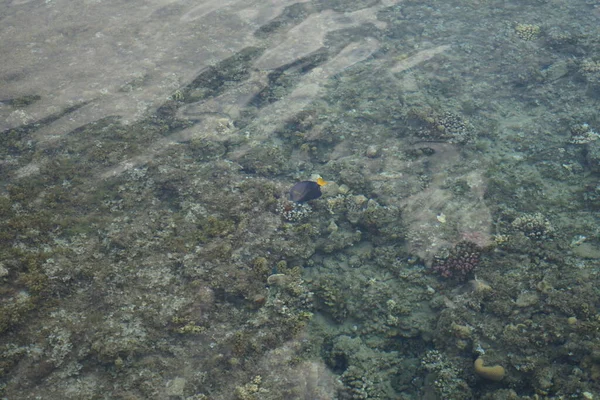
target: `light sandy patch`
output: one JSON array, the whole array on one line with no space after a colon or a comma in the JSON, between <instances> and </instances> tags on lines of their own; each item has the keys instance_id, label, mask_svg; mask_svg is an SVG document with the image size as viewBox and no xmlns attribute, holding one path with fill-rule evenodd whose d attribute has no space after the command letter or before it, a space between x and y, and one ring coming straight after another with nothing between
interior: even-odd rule
<instances>
[{"instance_id":1,"label":"light sandy patch","mask_svg":"<svg viewBox=\"0 0 600 400\"><path fill-rule=\"evenodd\" d=\"M355 27L368 22L375 24L381 28L385 28L385 23L377 21L376 14L380 7L373 7L350 13L340 13L329 10L309 16L306 20L287 32L285 39L282 43L266 51L264 55L257 61L256 67L264 69L273 69L279 66L288 64L296 60L306 56L318 50L323 47L326 35L330 32L351 27Z\"/></svg>"},{"instance_id":2,"label":"light sandy patch","mask_svg":"<svg viewBox=\"0 0 600 400\"><path fill-rule=\"evenodd\" d=\"M181 14L196 6L180 4L167 12L163 11L173 6L170 1L149 2L140 0L116 2L71 2L67 0L9 5L0 25L2 68L0 72L0 99L9 99L33 94L41 96L41 100L26 108L27 114L35 121L77 104L89 103L76 113L65 117L72 123L58 124L46 133L53 134L109 116L121 116L125 123L135 122L164 102L173 91L191 81L203 68L216 63L245 47L257 44L252 34L256 26L243 21L234 14L185 23L180 21ZM18 126L20 121L7 118L10 107L0 107L0 130Z\"/></svg>"},{"instance_id":3,"label":"light sandy patch","mask_svg":"<svg viewBox=\"0 0 600 400\"><path fill-rule=\"evenodd\" d=\"M408 160L390 155L386 157L385 166L381 172L371 178L379 195L387 202L401 207L403 211L402 216L406 229L406 241L407 251L418 256L429 264L442 248L451 247L463 240L471 241L482 247L490 245L493 222L492 215L483 198L488 184L481 170L467 170L462 165L464 161L456 145L444 143L427 143L427 147L435 149L435 154L427 159L427 172L428 178L427 187L422 190L414 170L422 170L423 160ZM452 191L452 184L458 181L465 181L470 192L468 196L455 196ZM410 194L406 190L411 190L415 194Z\"/></svg>"},{"instance_id":4,"label":"light sandy patch","mask_svg":"<svg viewBox=\"0 0 600 400\"><path fill-rule=\"evenodd\" d=\"M394 73L398 73L413 68L418 65L431 59L435 56L444 52L450 49L450 45L443 45L434 47L420 51L414 55L407 58L407 59L400 61L390 68L390 72Z\"/></svg>"}]
</instances>

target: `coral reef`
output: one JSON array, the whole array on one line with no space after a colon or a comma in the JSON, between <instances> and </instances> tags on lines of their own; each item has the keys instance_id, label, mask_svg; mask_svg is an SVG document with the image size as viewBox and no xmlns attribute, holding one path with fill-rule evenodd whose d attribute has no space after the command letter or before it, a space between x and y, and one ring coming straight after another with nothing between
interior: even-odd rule
<instances>
[{"instance_id":1,"label":"coral reef","mask_svg":"<svg viewBox=\"0 0 600 400\"><path fill-rule=\"evenodd\" d=\"M533 240L550 240L554 235L555 229L549 221L540 213L536 213L534 214L525 214L514 219L511 224L512 229L523 234L527 237Z\"/></svg>"},{"instance_id":2,"label":"coral reef","mask_svg":"<svg viewBox=\"0 0 600 400\"><path fill-rule=\"evenodd\" d=\"M286 199L281 197L277 203L276 212L281 215L283 219L289 222L299 222L304 220L311 214L312 208L309 204L305 203L297 203Z\"/></svg>"},{"instance_id":3,"label":"coral reef","mask_svg":"<svg viewBox=\"0 0 600 400\"><path fill-rule=\"evenodd\" d=\"M425 379L425 393L435 398L462 399L470 399L474 398L473 394L467 382L461 376L461 368L455 365L437 350L429 350L424 356L422 360L422 368L427 371L428 375Z\"/></svg>"},{"instance_id":4,"label":"coral reef","mask_svg":"<svg viewBox=\"0 0 600 400\"><path fill-rule=\"evenodd\" d=\"M555 2L548 8L533 0L498 8L491 2L440 2L407 0L400 2L347 1L253 5L252 12L236 6L210 9L182 1L175 6L144 4L142 24L122 24L122 30L80 29L85 13L74 3L77 25L59 2L51 2L60 28L42 44L34 33L22 32L11 20L48 14L42 3L12 4L2 25L6 60L21 48L45 65L56 58L76 77L85 74L86 84L75 88L76 97L44 85L20 65L2 78L8 86L0 103L0 172L0 397L10 399L120 398L125 399L476 399L593 398L600 390L599 288L600 234L596 219L600 204L600 148L597 106L600 79L597 10L581 1ZM69 70L80 64L62 56L82 45L88 52L90 31L98 52L119 48L119 69L130 71L124 80L104 70ZM320 198L300 204L287 200L290 185L318 173L329 180ZM148 45L149 38L175 37L177 45ZM118 41L122 32L137 32L135 45ZM134 48L153 49L137 64ZM110 10L111 21L140 8L133 5L117 15ZM115 103L108 114L100 106ZM540 25L509 21L544 21Z\"/></svg>"},{"instance_id":5,"label":"coral reef","mask_svg":"<svg viewBox=\"0 0 600 400\"><path fill-rule=\"evenodd\" d=\"M477 135L472 125L471 125L458 115L451 112L438 113L431 110L415 110L415 114L420 121L425 125L417 132L417 136L422 140L427 141L446 141L450 143L457 143L464 144L473 141Z\"/></svg>"},{"instance_id":6,"label":"coral reef","mask_svg":"<svg viewBox=\"0 0 600 400\"><path fill-rule=\"evenodd\" d=\"M588 83L596 86L600 84L600 61L588 59L585 59L580 62L579 67L579 72L581 75Z\"/></svg>"},{"instance_id":7,"label":"coral reef","mask_svg":"<svg viewBox=\"0 0 600 400\"><path fill-rule=\"evenodd\" d=\"M479 264L481 256L481 248L469 241L462 241L442 255L436 256L433 262L432 269L437 273L446 278L456 278L459 280L465 280L476 269Z\"/></svg>"},{"instance_id":8,"label":"coral reef","mask_svg":"<svg viewBox=\"0 0 600 400\"><path fill-rule=\"evenodd\" d=\"M587 144L593 141L595 141L599 138L599 134L592 130L590 126L586 123L573 125L570 130L570 137L568 142L571 144Z\"/></svg>"},{"instance_id":9,"label":"coral reef","mask_svg":"<svg viewBox=\"0 0 600 400\"><path fill-rule=\"evenodd\" d=\"M541 29L539 25L518 23L515 27L515 32L518 37L523 40L527 41L531 41L537 39L541 33Z\"/></svg>"},{"instance_id":10,"label":"coral reef","mask_svg":"<svg viewBox=\"0 0 600 400\"><path fill-rule=\"evenodd\" d=\"M330 365L336 369L344 369L340 378L344 385L339 395L341 399L389 398L394 393L388 385L386 377L395 375L400 362L394 352L382 352L369 348L358 338L353 338L346 336L339 336L333 340L332 348L328 355Z\"/></svg>"},{"instance_id":11,"label":"coral reef","mask_svg":"<svg viewBox=\"0 0 600 400\"><path fill-rule=\"evenodd\" d=\"M484 360L480 357L475 360L474 365L474 369L476 374L481 377L493 381L501 381L505 375L505 371L503 367L499 365L491 366L484 366Z\"/></svg>"}]
</instances>

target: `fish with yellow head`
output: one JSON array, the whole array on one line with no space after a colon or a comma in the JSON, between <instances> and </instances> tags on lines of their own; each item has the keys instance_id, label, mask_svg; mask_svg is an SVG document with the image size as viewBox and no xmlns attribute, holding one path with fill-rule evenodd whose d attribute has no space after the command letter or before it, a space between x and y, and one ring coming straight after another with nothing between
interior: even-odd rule
<instances>
[{"instance_id":1,"label":"fish with yellow head","mask_svg":"<svg viewBox=\"0 0 600 400\"><path fill-rule=\"evenodd\" d=\"M302 203L319 198L322 194L321 187L328 183L323 179L320 176L315 183L315 181L302 181L297 183L290 189L289 196L290 200L298 203Z\"/></svg>"}]
</instances>

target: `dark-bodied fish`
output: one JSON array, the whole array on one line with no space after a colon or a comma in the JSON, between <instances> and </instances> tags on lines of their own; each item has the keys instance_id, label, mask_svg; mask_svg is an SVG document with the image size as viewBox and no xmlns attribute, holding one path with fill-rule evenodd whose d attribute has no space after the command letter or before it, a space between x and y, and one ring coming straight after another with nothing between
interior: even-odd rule
<instances>
[{"instance_id":1,"label":"dark-bodied fish","mask_svg":"<svg viewBox=\"0 0 600 400\"><path fill-rule=\"evenodd\" d=\"M312 181L302 181L295 184L290 190L289 194L290 200L299 203L305 202L319 198L322 194L320 187L327 183L322 178L318 178L316 182Z\"/></svg>"}]
</instances>

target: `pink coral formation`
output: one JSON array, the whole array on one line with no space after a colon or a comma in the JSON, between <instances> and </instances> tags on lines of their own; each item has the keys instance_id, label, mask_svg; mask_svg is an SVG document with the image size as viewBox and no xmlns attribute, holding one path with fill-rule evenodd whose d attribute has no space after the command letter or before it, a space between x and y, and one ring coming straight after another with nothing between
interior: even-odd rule
<instances>
[{"instance_id":1,"label":"pink coral formation","mask_svg":"<svg viewBox=\"0 0 600 400\"><path fill-rule=\"evenodd\" d=\"M466 241L461 241L445 255L436 256L433 263L432 268L434 271L447 278L457 278L463 280L476 268L479 263L481 254L481 248L472 242Z\"/></svg>"}]
</instances>

